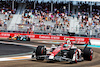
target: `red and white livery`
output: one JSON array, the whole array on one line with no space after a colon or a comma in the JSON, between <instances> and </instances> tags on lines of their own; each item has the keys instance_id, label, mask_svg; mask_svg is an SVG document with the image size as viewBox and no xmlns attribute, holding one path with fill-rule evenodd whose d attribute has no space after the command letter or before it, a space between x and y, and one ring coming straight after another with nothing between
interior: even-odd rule
<instances>
[{"instance_id":1,"label":"red and white livery","mask_svg":"<svg viewBox=\"0 0 100 67\"><path fill-rule=\"evenodd\" d=\"M68 40L64 43L60 43L62 44L55 46L56 45L52 45L50 49L46 49L46 46L39 46L36 48L37 49L33 51L32 58L36 58L38 60L42 60L47 59L45 60L50 60L55 61L53 60L60 61L67 61L71 63L74 63L72 62L77 63L78 61L89 60L91 61L93 57L93 49L91 48L87 48L87 44L86 47L83 49L79 49L75 46L74 45L71 40L70 42L70 39L66 39Z\"/></svg>"}]
</instances>

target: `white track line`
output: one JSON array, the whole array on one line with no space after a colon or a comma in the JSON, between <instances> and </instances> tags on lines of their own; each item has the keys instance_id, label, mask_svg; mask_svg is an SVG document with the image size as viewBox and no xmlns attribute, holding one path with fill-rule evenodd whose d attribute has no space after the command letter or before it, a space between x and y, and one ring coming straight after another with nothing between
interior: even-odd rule
<instances>
[{"instance_id":1,"label":"white track line","mask_svg":"<svg viewBox=\"0 0 100 67\"><path fill-rule=\"evenodd\" d=\"M9 42L0 41L0 43L11 44L19 45L31 47L37 47L37 45L25 44L21 43Z\"/></svg>"},{"instance_id":2,"label":"white track line","mask_svg":"<svg viewBox=\"0 0 100 67\"><path fill-rule=\"evenodd\" d=\"M18 60L31 59L31 56L33 55L28 55L24 56L20 56L12 57L0 58L0 61L11 61Z\"/></svg>"},{"instance_id":3,"label":"white track line","mask_svg":"<svg viewBox=\"0 0 100 67\"><path fill-rule=\"evenodd\" d=\"M0 61L9 61L20 60L31 59L31 56L33 55L28 55L24 56L18 56L12 57L0 58ZM21 43L9 42L0 41L0 43L10 44L14 44L19 45L31 47L37 47L38 45L25 44ZM45 48L50 49L48 47Z\"/></svg>"}]
</instances>

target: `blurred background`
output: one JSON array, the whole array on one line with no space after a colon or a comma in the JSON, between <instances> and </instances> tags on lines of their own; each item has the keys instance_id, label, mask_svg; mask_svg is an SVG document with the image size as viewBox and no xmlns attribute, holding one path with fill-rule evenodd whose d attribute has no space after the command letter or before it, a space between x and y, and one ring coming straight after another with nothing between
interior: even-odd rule
<instances>
[{"instance_id":1,"label":"blurred background","mask_svg":"<svg viewBox=\"0 0 100 67\"><path fill-rule=\"evenodd\" d=\"M98 0L64 0L0 0L0 32L12 32L21 33L38 34L54 35L67 36L76 36L89 37L93 37L100 38L100 1Z\"/></svg>"}]
</instances>

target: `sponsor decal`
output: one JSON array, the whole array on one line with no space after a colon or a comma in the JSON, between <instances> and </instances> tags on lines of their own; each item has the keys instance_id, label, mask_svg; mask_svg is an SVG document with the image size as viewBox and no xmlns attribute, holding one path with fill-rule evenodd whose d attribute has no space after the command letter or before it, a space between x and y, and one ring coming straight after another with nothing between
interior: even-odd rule
<instances>
[{"instance_id":1,"label":"sponsor decal","mask_svg":"<svg viewBox=\"0 0 100 67\"><path fill-rule=\"evenodd\" d=\"M31 38L35 38L35 35L27 35Z\"/></svg>"},{"instance_id":2,"label":"sponsor decal","mask_svg":"<svg viewBox=\"0 0 100 67\"><path fill-rule=\"evenodd\" d=\"M86 39L84 38L75 38L76 41L84 41Z\"/></svg>"},{"instance_id":3,"label":"sponsor decal","mask_svg":"<svg viewBox=\"0 0 100 67\"><path fill-rule=\"evenodd\" d=\"M51 40L52 39L60 40L60 37L57 37L51 36Z\"/></svg>"},{"instance_id":4,"label":"sponsor decal","mask_svg":"<svg viewBox=\"0 0 100 67\"><path fill-rule=\"evenodd\" d=\"M45 39L50 39L50 36L46 36L40 35L39 38L42 39L40 38Z\"/></svg>"},{"instance_id":5,"label":"sponsor decal","mask_svg":"<svg viewBox=\"0 0 100 67\"><path fill-rule=\"evenodd\" d=\"M10 34L2 33L1 36L10 36Z\"/></svg>"}]
</instances>

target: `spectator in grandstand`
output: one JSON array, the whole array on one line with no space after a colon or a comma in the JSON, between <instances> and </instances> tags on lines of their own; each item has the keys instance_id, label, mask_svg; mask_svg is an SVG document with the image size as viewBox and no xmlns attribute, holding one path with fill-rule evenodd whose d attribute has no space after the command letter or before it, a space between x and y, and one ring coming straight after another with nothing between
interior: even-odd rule
<instances>
[{"instance_id":1,"label":"spectator in grandstand","mask_svg":"<svg viewBox=\"0 0 100 67\"><path fill-rule=\"evenodd\" d=\"M0 27L2 27L2 20L0 18Z\"/></svg>"},{"instance_id":2,"label":"spectator in grandstand","mask_svg":"<svg viewBox=\"0 0 100 67\"><path fill-rule=\"evenodd\" d=\"M32 24L30 20L32 20L33 16L35 20L36 19L40 21L38 21L33 25L39 28L39 30L43 31L44 29L44 31L49 30L57 31L57 29L63 31L67 30L68 32L69 30L70 23L69 18L67 14L69 13L65 13L61 10L63 9L61 9L55 5L54 12L55 13L50 13L49 7L47 7L51 5L48 3L40 3L42 4L37 3L37 5L36 9L33 9L33 7L32 7L34 3L32 2L28 2L28 5L26 6L27 10L25 10L25 13L21 16L25 16L21 18L23 19L21 20L24 20L26 24ZM91 25L92 26L93 24L93 26L97 26L97 22L99 26L100 22L100 16L97 15L93 16L93 19L91 23L88 19L89 19L89 16L87 14L89 13L85 12L88 10L84 8L84 9L81 10L83 11L79 11L78 14L77 18L79 19L80 29L84 29L87 27L89 30ZM75 18L75 14L74 13L71 15L74 19ZM46 22L47 22L50 21L50 23L48 24L46 24ZM88 32L87 29L86 30L86 32ZM31 12L30 9L32 9L32 10ZM53 24L49 25L51 23ZM79 6L82 7L84 6Z\"/></svg>"},{"instance_id":3,"label":"spectator in grandstand","mask_svg":"<svg viewBox=\"0 0 100 67\"><path fill-rule=\"evenodd\" d=\"M74 12L72 15L72 16L74 20L75 15Z\"/></svg>"},{"instance_id":4,"label":"spectator in grandstand","mask_svg":"<svg viewBox=\"0 0 100 67\"><path fill-rule=\"evenodd\" d=\"M3 25L4 23L4 28L7 29L7 23L4 19Z\"/></svg>"},{"instance_id":5,"label":"spectator in grandstand","mask_svg":"<svg viewBox=\"0 0 100 67\"><path fill-rule=\"evenodd\" d=\"M8 12L5 12L5 16L6 18L8 14L6 13Z\"/></svg>"}]
</instances>

